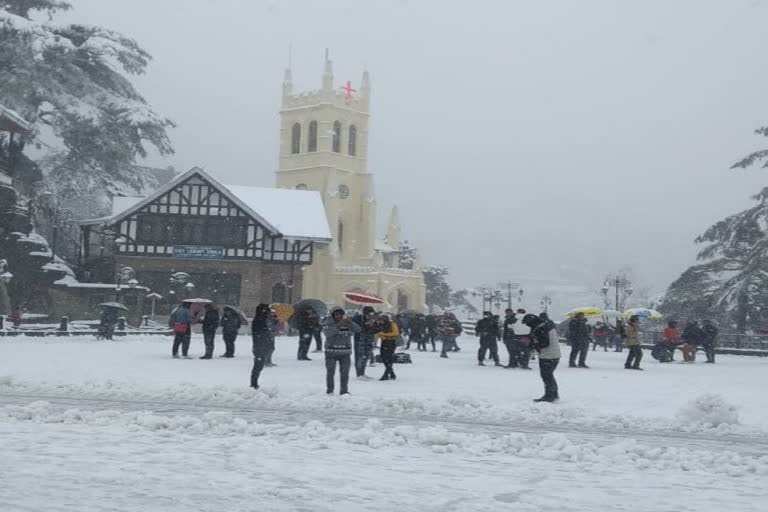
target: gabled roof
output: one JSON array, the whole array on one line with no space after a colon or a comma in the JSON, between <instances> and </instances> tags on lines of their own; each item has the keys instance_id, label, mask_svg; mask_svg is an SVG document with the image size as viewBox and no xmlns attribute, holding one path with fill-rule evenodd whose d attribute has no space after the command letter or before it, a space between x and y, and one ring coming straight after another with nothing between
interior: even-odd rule
<instances>
[{"instance_id":1,"label":"gabled roof","mask_svg":"<svg viewBox=\"0 0 768 512\"><path fill-rule=\"evenodd\" d=\"M113 215L104 223L113 224L131 215L173 189L193 176L198 176L212 185L223 195L274 234L285 238L326 242L332 241L320 192L240 186L227 186L220 183L202 169L194 167L160 187L152 194L145 198L133 197L114 197L113 202Z\"/></svg>"}]
</instances>

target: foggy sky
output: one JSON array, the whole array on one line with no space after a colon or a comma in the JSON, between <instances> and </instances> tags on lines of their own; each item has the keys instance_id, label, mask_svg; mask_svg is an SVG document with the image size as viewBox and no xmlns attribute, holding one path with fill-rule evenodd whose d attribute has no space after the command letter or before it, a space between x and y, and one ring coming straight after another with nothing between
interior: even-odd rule
<instances>
[{"instance_id":1,"label":"foggy sky","mask_svg":"<svg viewBox=\"0 0 768 512\"><path fill-rule=\"evenodd\" d=\"M55 18L110 27L138 40L155 58L146 75L134 80L154 108L179 124L170 134L177 152L171 159L150 162L183 170L199 164L227 183L273 186L278 154L280 88L290 43L293 47L294 90L319 89L325 47L329 47L338 86L348 79L357 85L364 67L371 72L373 88L369 168L375 175L380 222L394 202L400 207L405 236L421 249L425 262L450 266L455 286L469 286L527 277L569 279L598 287L604 273L631 264L642 283L660 292L695 259L694 237L718 219L752 205L748 197L764 186L764 170L728 171L729 165L765 141L751 131L768 121L766 52L768 7L755 0L601 1L448 1L341 1L72 0L75 10Z\"/></svg>"}]
</instances>

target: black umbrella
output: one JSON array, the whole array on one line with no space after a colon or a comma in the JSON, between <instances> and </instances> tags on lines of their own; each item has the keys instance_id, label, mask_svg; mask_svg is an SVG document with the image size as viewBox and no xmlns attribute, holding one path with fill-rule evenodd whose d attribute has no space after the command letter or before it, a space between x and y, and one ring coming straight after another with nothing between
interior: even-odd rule
<instances>
[{"instance_id":1,"label":"black umbrella","mask_svg":"<svg viewBox=\"0 0 768 512\"><path fill-rule=\"evenodd\" d=\"M320 318L324 318L328 313L328 309L327 305L323 302L317 299L306 299L301 301L294 305L294 315L298 314L309 308L313 310Z\"/></svg>"},{"instance_id":2,"label":"black umbrella","mask_svg":"<svg viewBox=\"0 0 768 512\"><path fill-rule=\"evenodd\" d=\"M294 312L288 321L289 326L295 329L298 329L297 320L308 310L313 310L320 320L327 315L328 311L326 304L319 300L315 299L305 299L294 305Z\"/></svg>"},{"instance_id":3,"label":"black umbrella","mask_svg":"<svg viewBox=\"0 0 768 512\"><path fill-rule=\"evenodd\" d=\"M126 306L120 303L116 302L105 302L107 303L102 303L98 305L99 307L110 308L118 309L126 311L130 310L126 307Z\"/></svg>"},{"instance_id":4,"label":"black umbrella","mask_svg":"<svg viewBox=\"0 0 768 512\"><path fill-rule=\"evenodd\" d=\"M241 310L234 306L229 305L225 305L224 304L223 309L227 309L231 310L237 314L241 319L244 323L247 323L247 319L245 314Z\"/></svg>"}]
</instances>

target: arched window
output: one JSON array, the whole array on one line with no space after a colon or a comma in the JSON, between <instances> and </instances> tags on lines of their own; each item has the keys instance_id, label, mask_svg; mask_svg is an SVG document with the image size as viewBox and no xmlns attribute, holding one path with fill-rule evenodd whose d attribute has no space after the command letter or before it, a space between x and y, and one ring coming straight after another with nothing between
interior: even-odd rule
<instances>
[{"instance_id":1,"label":"arched window","mask_svg":"<svg viewBox=\"0 0 768 512\"><path fill-rule=\"evenodd\" d=\"M348 154L352 156L356 156L356 134L357 134L355 125L350 125L349 129L348 144Z\"/></svg>"},{"instance_id":2,"label":"arched window","mask_svg":"<svg viewBox=\"0 0 768 512\"><path fill-rule=\"evenodd\" d=\"M342 221L340 220L338 223L337 241L339 253L343 253L344 233L344 226Z\"/></svg>"},{"instance_id":3,"label":"arched window","mask_svg":"<svg viewBox=\"0 0 768 512\"><path fill-rule=\"evenodd\" d=\"M282 283L276 283L272 288L272 300L271 298L272 303L287 303L287 287Z\"/></svg>"},{"instance_id":4,"label":"arched window","mask_svg":"<svg viewBox=\"0 0 768 512\"><path fill-rule=\"evenodd\" d=\"M333 125L332 136L332 151L335 152L340 153L341 143L341 124L339 121L335 121Z\"/></svg>"},{"instance_id":5,"label":"arched window","mask_svg":"<svg viewBox=\"0 0 768 512\"><path fill-rule=\"evenodd\" d=\"M308 134L308 145L307 152L317 152L317 140L318 132L317 134L318 126L317 121L311 121L309 125Z\"/></svg>"},{"instance_id":6,"label":"arched window","mask_svg":"<svg viewBox=\"0 0 768 512\"><path fill-rule=\"evenodd\" d=\"M291 154L299 154L301 145L301 127L299 123L295 123L292 127L291 140Z\"/></svg>"}]
</instances>

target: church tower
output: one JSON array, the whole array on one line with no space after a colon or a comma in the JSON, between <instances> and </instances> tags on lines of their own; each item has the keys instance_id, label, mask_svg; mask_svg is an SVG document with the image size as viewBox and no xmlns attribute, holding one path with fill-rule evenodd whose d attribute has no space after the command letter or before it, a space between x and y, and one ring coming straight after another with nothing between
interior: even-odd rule
<instances>
[{"instance_id":1,"label":"church tower","mask_svg":"<svg viewBox=\"0 0 768 512\"><path fill-rule=\"evenodd\" d=\"M315 251L312 264L303 268L302 297L319 299L329 304L347 305L344 294L351 290L362 288L382 298L381 309L388 311L412 309L425 310L425 286L420 265L410 269L400 268L398 249L400 244L401 230L397 208L391 212L385 240L376 240L376 206L372 177L367 168L369 121L371 87L369 73L365 71L357 89L349 82L334 86L333 64L326 54L319 90L304 92L294 92L291 68L286 70L282 86L282 100L280 112L280 145L279 166L276 179L278 187L318 191L322 197L333 241L327 246Z\"/></svg>"},{"instance_id":2,"label":"church tower","mask_svg":"<svg viewBox=\"0 0 768 512\"><path fill-rule=\"evenodd\" d=\"M371 90L369 73L364 71L358 90L348 81L339 88L334 87L333 66L326 53L326 57L319 90L294 94L291 71L286 69L282 91L279 169L277 173L277 187L318 190L322 195L334 242L328 250L336 265L367 265L375 251L375 202L371 176L367 171L368 133L370 97Z\"/></svg>"}]
</instances>

